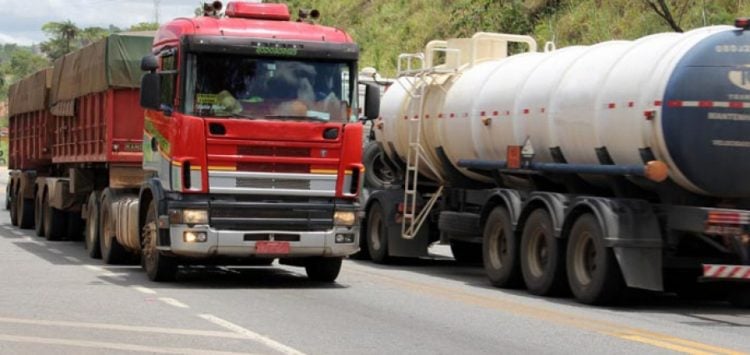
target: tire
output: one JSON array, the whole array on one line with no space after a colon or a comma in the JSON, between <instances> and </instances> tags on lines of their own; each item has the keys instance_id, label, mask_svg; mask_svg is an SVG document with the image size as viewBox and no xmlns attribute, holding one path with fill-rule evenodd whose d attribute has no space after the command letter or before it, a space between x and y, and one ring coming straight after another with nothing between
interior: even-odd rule
<instances>
[{"instance_id":1,"label":"tire","mask_svg":"<svg viewBox=\"0 0 750 355\"><path fill-rule=\"evenodd\" d=\"M324 257L320 258L314 258L307 261L305 267L308 278L313 281L331 283L335 281L340 272L342 264L342 258L337 258Z\"/></svg>"},{"instance_id":2,"label":"tire","mask_svg":"<svg viewBox=\"0 0 750 355\"><path fill-rule=\"evenodd\" d=\"M384 264L389 261L388 248L388 236L384 213L381 206L377 201L371 205L367 215L367 228L365 236L367 243L368 251L372 261L379 264Z\"/></svg>"},{"instance_id":3,"label":"tire","mask_svg":"<svg viewBox=\"0 0 750 355\"><path fill-rule=\"evenodd\" d=\"M14 226L18 226L17 205L16 201L18 197L17 198L16 192L17 194L17 189L13 188L10 188L10 193L9 191L10 198L9 202L10 206L10 216L11 224ZM15 185L11 183L11 187Z\"/></svg>"},{"instance_id":4,"label":"tire","mask_svg":"<svg viewBox=\"0 0 750 355\"><path fill-rule=\"evenodd\" d=\"M375 188L384 188L394 183L397 178L395 173L387 163L385 163L385 159L388 159L380 145L374 142L371 142L365 147L362 158L365 166L364 182L366 187Z\"/></svg>"},{"instance_id":5,"label":"tire","mask_svg":"<svg viewBox=\"0 0 750 355\"><path fill-rule=\"evenodd\" d=\"M115 227L113 222L111 207L111 195L105 192L100 207L99 219L100 231L100 250L102 259L105 264L128 264L132 259L132 254L129 252L117 241Z\"/></svg>"},{"instance_id":6,"label":"tire","mask_svg":"<svg viewBox=\"0 0 750 355\"><path fill-rule=\"evenodd\" d=\"M483 252L483 262L485 271L492 285L505 288L519 287L522 283L518 252L518 241L513 231L508 211L503 207L498 206L494 208L488 217L484 227L483 240L482 246Z\"/></svg>"},{"instance_id":7,"label":"tire","mask_svg":"<svg viewBox=\"0 0 750 355\"><path fill-rule=\"evenodd\" d=\"M462 241L456 240L451 240L450 245L453 256L457 263L468 264L482 264L483 254L482 246L481 244Z\"/></svg>"},{"instance_id":8,"label":"tire","mask_svg":"<svg viewBox=\"0 0 750 355\"><path fill-rule=\"evenodd\" d=\"M602 230L596 218L590 213L580 215L573 225L568 242L566 267L570 289L577 300L582 303L596 305L611 305L619 302L625 288L623 279L613 252L604 245L604 239Z\"/></svg>"},{"instance_id":9,"label":"tire","mask_svg":"<svg viewBox=\"0 0 750 355\"><path fill-rule=\"evenodd\" d=\"M65 233L67 230L67 217L65 212L50 206L48 196L45 192L42 199L43 200L44 220L44 234L47 240L52 241L60 240L65 237Z\"/></svg>"},{"instance_id":10,"label":"tire","mask_svg":"<svg viewBox=\"0 0 750 355\"><path fill-rule=\"evenodd\" d=\"M11 206L11 197L10 195L11 191L11 187L10 189L11 184L7 184L9 185L6 185L5 204L5 208L6 210L10 210Z\"/></svg>"},{"instance_id":11,"label":"tire","mask_svg":"<svg viewBox=\"0 0 750 355\"><path fill-rule=\"evenodd\" d=\"M69 239L73 241L79 241L83 239L84 225L85 227L84 221L81 217L81 211L75 212L67 212L67 231L66 233Z\"/></svg>"},{"instance_id":12,"label":"tire","mask_svg":"<svg viewBox=\"0 0 750 355\"><path fill-rule=\"evenodd\" d=\"M145 270L148 277L151 281L159 282L174 281L178 271L178 265L175 259L162 254L157 248L157 238L158 232L156 210L156 201L151 201L148 208L145 221L142 232L142 266Z\"/></svg>"},{"instance_id":13,"label":"tire","mask_svg":"<svg viewBox=\"0 0 750 355\"><path fill-rule=\"evenodd\" d=\"M559 296L565 293L567 286L565 263L565 240L555 237L551 217L545 209L536 209L529 216L525 223L521 237L520 254L520 261L523 278L529 292L536 295L545 296Z\"/></svg>"},{"instance_id":14,"label":"tire","mask_svg":"<svg viewBox=\"0 0 750 355\"><path fill-rule=\"evenodd\" d=\"M101 259L100 241L99 218L99 200L100 194L95 191L90 194L87 204L87 214L85 230L84 243L85 248L89 257L96 259Z\"/></svg>"},{"instance_id":15,"label":"tire","mask_svg":"<svg viewBox=\"0 0 750 355\"><path fill-rule=\"evenodd\" d=\"M40 237L44 237L45 233L44 222L45 222L44 213L45 206L44 205L44 195L43 193L44 189L42 189L35 194L35 204L34 202L35 210L35 223L34 221L35 231L36 235Z\"/></svg>"},{"instance_id":16,"label":"tire","mask_svg":"<svg viewBox=\"0 0 750 355\"><path fill-rule=\"evenodd\" d=\"M17 214L18 224L19 228L25 229L29 229L33 228L34 224L34 199L27 199L19 196L17 200Z\"/></svg>"}]
</instances>

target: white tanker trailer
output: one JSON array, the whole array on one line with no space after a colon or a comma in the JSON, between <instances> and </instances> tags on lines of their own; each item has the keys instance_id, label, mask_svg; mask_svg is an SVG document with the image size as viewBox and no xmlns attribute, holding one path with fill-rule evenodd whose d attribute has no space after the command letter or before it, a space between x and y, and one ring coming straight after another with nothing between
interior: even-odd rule
<instances>
[{"instance_id":1,"label":"white tanker trailer","mask_svg":"<svg viewBox=\"0 0 750 355\"><path fill-rule=\"evenodd\" d=\"M750 35L747 21L738 20L735 27L721 26L703 28L684 33L655 34L635 41L614 41L555 50L550 44L540 53L532 37L482 33L470 38L430 42L423 53L399 56L399 78L381 98L380 119L374 123L375 140L367 150L367 182L371 185L365 212L365 232L362 247L375 262L385 262L390 256L423 257L430 243L440 240L450 243L457 261L481 260L492 283L503 288L524 285L532 294L556 295L571 291L580 302L596 304L615 302L625 287L653 290L683 290L687 282L711 282L714 289L727 291L733 304L749 306L750 252ZM508 50L522 48L529 49L522 54L508 55Z\"/></svg>"}]
</instances>

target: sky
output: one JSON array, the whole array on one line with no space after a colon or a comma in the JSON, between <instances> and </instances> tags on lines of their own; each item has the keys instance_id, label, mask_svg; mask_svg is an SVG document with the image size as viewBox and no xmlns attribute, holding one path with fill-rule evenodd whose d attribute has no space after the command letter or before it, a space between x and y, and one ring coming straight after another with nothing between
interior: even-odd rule
<instances>
[{"instance_id":1,"label":"sky","mask_svg":"<svg viewBox=\"0 0 750 355\"><path fill-rule=\"evenodd\" d=\"M15 43L23 45L29 45L47 40L41 28L44 23L70 20L81 28L96 26L107 28L111 24L121 28L127 28L134 24L142 22L153 22L155 18L154 6L155 0L0 0L0 13L3 17L0 21L0 43ZM159 15L161 23L176 17L192 17L194 9L202 2L198 0L157 0L159 4Z\"/></svg>"}]
</instances>

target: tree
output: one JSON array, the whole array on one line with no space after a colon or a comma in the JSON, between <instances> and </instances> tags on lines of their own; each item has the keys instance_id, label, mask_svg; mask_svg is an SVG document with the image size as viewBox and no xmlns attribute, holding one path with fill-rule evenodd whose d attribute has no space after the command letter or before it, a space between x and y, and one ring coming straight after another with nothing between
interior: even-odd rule
<instances>
[{"instance_id":1,"label":"tree","mask_svg":"<svg viewBox=\"0 0 750 355\"><path fill-rule=\"evenodd\" d=\"M159 24L158 23L148 22L142 22L131 26L128 30L130 32L149 31L153 31L158 30L159 26Z\"/></svg>"},{"instance_id":2,"label":"tree","mask_svg":"<svg viewBox=\"0 0 750 355\"><path fill-rule=\"evenodd\" d=\"M93 43L101 39L106 38L110 34L110 30L100 27L88 27L79 31L79 36L78 40L81 46L85 46Z\"/></svg>"},{"instance_id":3,"label":"tree","mask_svg":"<svg viewBox=\"0 0 750 355\"><path fill-rule=\"evenodd\" d=\"M50 65L49 62L44 58L35 54L28 50L17 50L12 53L9 61L3 66L2 71L4 74L11 76L16 80L20 79Z\"/></svg>"},{"instance_id":4,"label":"tree","mask_svg":"<svg viewBox=\"0 0 750 355\"><path fill-rule=\"evenodd\" d=\"M675 5L675 9L677 12L677 19L675 17L670 9L670 4L667 3L667 0L642 0L655 12L676 32L684 32L683 28L680 25L681 20L688 8L690 1L682 1L682 6Z\"/></svg>"},{"instance_id":5,"label":"tree","mask_svg":"<svg viewBox=\"0 0 750 355\"><path fill-rule=\"evenodd\" d=\"M69 20L62 22L51 22L45 23L42 27L42 31L52 39L41 43L41 50L52 60L56 59L70 52L76 48L76 44L74 41L81 31L76 25Z\"/></svg>"}]
</instances>

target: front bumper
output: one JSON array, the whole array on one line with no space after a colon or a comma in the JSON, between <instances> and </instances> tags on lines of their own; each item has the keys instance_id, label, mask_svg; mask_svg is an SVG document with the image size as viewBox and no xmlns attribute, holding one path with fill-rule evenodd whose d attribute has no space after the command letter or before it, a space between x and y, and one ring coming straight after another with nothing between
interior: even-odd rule
<instances>
[{"instance_id":1,"label":"front bumper","mask_svg":"<svg viewBox=\"0 0 750 355\"><path fill-rule=\"evenodd\" d=\"M233 257L238 258L249 257L268 258L287 257L291 258L302 257L343 257L356 253L359 249L359 227L336 227L327 231L306 232L294 231L252 231L218 230L206 225L201 225L190 227L186 225L174 225L169 227L169 246L162 245L158 248L177 256L195 258L218 257ZM289 253L279 254L258 254L256 246L260 240L265 241L281 241L289 243ZM196 232L206 232L208 239L204 242L185 242L183 236L185 231ZM336 234L347 234L352 236L352 242L346 243L336 243ZM298 240L290 240L289 236L297 237Z\"/></svg>"}]
</instances>

